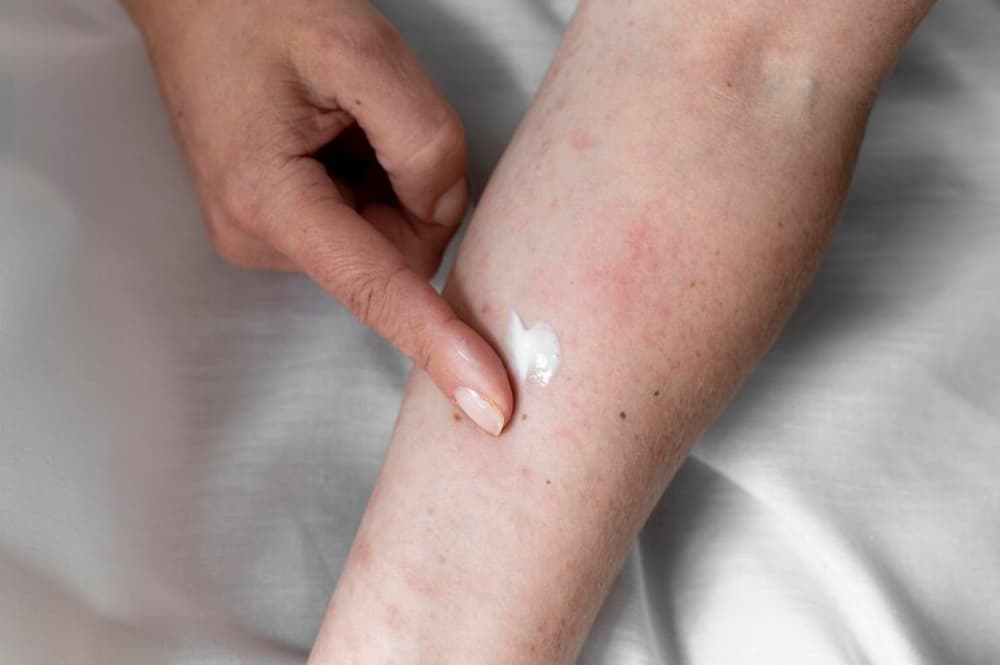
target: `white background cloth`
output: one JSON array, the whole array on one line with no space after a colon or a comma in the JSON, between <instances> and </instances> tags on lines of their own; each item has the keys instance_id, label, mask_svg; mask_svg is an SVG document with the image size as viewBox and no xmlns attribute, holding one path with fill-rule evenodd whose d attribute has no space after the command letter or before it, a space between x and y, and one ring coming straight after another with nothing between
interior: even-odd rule
<instances>
[{"instance_id":1,"label":"white background cloth","mask_svg":"<svg viewBox=\"0 0 1000 665\"><path fill-rule=\"evenodd\" d=\"M0 5L0 665L236 664L303 663L376 476L401 396L407 364L303 278L236 271L214 259L137 34L114 0L1 0ZM1000 3L988 0L940 3L908 49L877 107L841 228L811 292L774 351L680 472L630 556L580 660L586 664L979 664L1000 661L1000 107ZM543 76L573 3L535 0L388 0L379 4L411 42L467 123L477 186L481 186Z\"/></svg>"}]
</instances>

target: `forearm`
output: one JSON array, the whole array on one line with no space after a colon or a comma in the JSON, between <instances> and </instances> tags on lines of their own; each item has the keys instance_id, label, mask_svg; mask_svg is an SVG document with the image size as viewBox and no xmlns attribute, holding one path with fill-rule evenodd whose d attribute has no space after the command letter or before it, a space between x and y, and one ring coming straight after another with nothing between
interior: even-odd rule
<instances>
[{"instance_id":1,"label":"forearm","mask_svg":"<svg viewBox=\"0 0 1000 665\"><path fill-rule=\"evenodd\" d=\"M583 5L538 98L489 186L461 249L446 295L462 316L499 343L513 309L529 323L545 321L559 333L563 356L559 372L549 385L519 384L515 417L500 441L484 436L459 419L419 371L413 376L383 470L325 621L311 663L552 663L572 661L633 538L700 431L711 421L772 342L814 271L843 200L872 94L905 38L864 39L870 49L866 75L851 82L842 63L832 64L776 42L755 20L725 19L713 41L694 24L713 25L693 4L676 2L677 16L640 1L629 6L595 1Z\"/></svg>"}]
</instances>

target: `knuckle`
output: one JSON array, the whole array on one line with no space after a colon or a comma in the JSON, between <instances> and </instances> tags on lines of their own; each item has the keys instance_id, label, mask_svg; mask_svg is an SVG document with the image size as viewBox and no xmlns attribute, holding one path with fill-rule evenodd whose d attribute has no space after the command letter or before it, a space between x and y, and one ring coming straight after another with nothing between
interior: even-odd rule
<instances>
[{"instance_id":1,"label":"knuckle","mask_svg":"<svg viewBox=\"0 0 1000 665\"><path fill-rule=\"evenodd\" d=\"M217 208L216 215L227 223L240 228L251 229L259 227L262 215L262 207L260 193L255 179L250 177L241 169L234 169L221 177L217 190Z\"/></svg>"},{"instance_id":2,"label":"knuckle","mask_svg":"<svg viewBox=\"0 0 1000 665\"><path fill-rule=\"evenodd\" d=\"M370 271L358 277L353 284L348 300L347 306L364 324L377 330L390 339L396 336L392 325L393 313L397 309L398 301L396 284L409 269L404 265L387 272Z\"/></svg>"},{"instance_id":3,"label":"knuckle","mask_svg":"<svg viewBox=\"0 0 1000 665\"><path fill-rule=\"evenodd\" d=\"M210 240L216 255L226 263L232 266L240 268L247 268L254 267L252 259L243 250L239 243L235 242L231 234L210 225L209 230Z\"/></svg>"},{"instance_id":4,"label":"knuckle","mask_svg":"<svg viewBox=\"0 0 1000 665\"><path fill-rule=\"evenodd\" d=\"M318 35L318 51L323 58L333 61L366 68L370 68L372 63L397 57L403 50L402 36L386 20L372 20L367 17L363 19L345 20L332 29L324 31Z\"/></svg>"}]
</instances>

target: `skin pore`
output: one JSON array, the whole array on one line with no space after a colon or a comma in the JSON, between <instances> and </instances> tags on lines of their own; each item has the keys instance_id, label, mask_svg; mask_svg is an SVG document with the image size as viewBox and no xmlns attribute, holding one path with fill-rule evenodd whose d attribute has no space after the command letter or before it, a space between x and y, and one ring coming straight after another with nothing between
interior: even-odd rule
<instances>
[{"instance_id":1,"label":"skin pore","mask_svg":"<svg viewBox=\"0 0 1000 665\"><path fill-rule=\"evenodd\" d=\"M800 3L733 3L584 0L543 88L499 166L475 214L444 295L461 317L499 349L513 310L529 325L543 320L560 335L561 368L548 386L515 381L516 406L506 433L497 440L472 427L419 369L411 379L387 458L313 650L310 664L465 663L530 665L573 662L631 542L698 435L713 419L773 341L814 273L843 201L874 94L910 32L929 8L930 2L844 2L832 8L801 8Z\"/></svg>"}]
</instances>

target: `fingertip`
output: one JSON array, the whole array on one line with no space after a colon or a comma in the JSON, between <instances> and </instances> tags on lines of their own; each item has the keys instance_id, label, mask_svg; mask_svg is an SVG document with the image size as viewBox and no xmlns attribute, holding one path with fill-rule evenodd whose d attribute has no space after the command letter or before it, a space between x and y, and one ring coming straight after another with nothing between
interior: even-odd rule
<instances>
[{"instance_id":1,"label":"fingertip","mask_svg":"<svg viewBox=\"0 0 1000 665\"><path fill-rule=\"evenodd\" d=\"M430 220L437 224L447 226L456 226L463 221L468 202L468 183L466 178L462 177L437 200Z\"/></svg>"},{"instance_id":2,"label":"fingertip","mask_svg":"<svg viewBox=\"0 0 1000 665\"><path fill-rule=\"evenodd\" d=\"M459 387L455 393L453 399L466 416L481 429L494 436L499 436L505 427L507 420L499 407L491 399L468 387Z\"/></svg>"},{"instance_id":3,"label":"fingertip","mask_svg":"<svg viewBox=\"0 0 1000 665\"><path fill-rule=\"evenodd\" d=\"M446 396L453 401L474 424L484 431L494 436L499 436L509 423L514 405L513 393L505 366L496 351L481 336L465 323L455 319L447 324L444 330L436 333L434 351L428 355L424 368Z\"/></svg>"}]
</instances>

